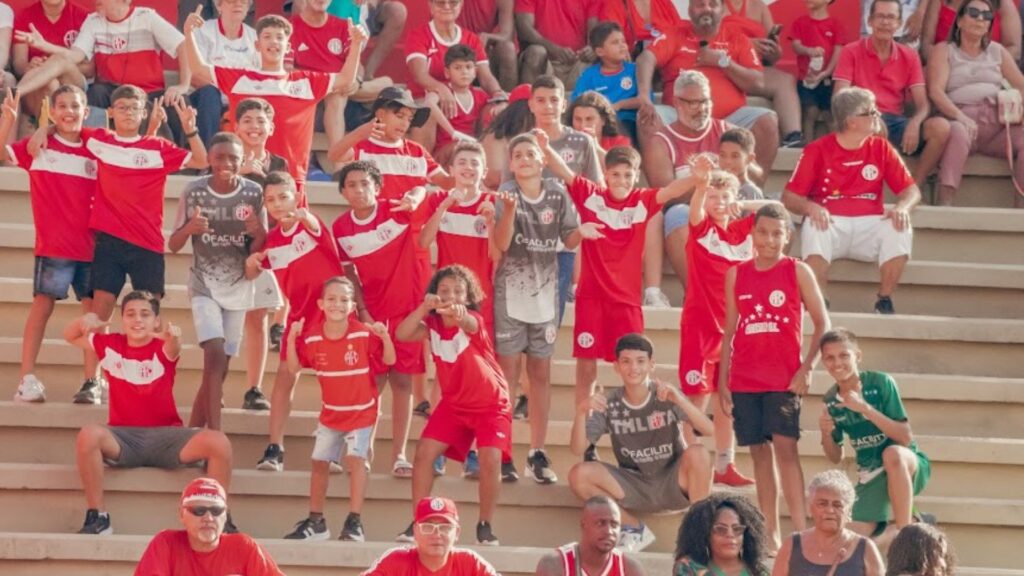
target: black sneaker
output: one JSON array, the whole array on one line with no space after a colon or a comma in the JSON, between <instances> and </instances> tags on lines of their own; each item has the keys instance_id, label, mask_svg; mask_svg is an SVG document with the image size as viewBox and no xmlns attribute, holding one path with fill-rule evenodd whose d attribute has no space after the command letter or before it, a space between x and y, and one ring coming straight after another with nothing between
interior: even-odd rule
<instances>
[{"instance_id":1,"label":"black sneaker","mask_svg":"<svg viewBox=\"0 0 1024 576\"><path fill-rule=\"evenodd\" d=\"M584 462L599 462L600 460L596 450L596 445L590 444L583 454L583 458Z\"/></svg>"},{"instance_id":2,"label":"black sneaker","mask_svg":"<svg viewBox=\"0 0 1024 576\"><path fill-rule=\"evenodd\" d=\"M240 532L237 527L234 523L230 513L228 511L223 531L223 533L228 534L236 534Z\"/></svg>"},{"instance_id":3,"label":"black sneaker","mask_svg":"<svg viewBox=\"0 0 1024 576\"><path fill-rule=\"evenodd\" d=\"M476 525L476 536L478 545L487 546L499 546L499 540L494 534L490 523L481 521Z\"/></svg>"},{"instance_id":4,"label":"black sneaker","mask_svg":"<svg viewBox=\"0 0 1024 576\"><path fill-rule=\"evenodd\" d=\"M84 381L79 391L73 396L73 404L92 405L101 404L102 395L102 384L96 379L91 378Z\"/></svg>"},{"instance_id":5,"label":"black sneaker","mask_svg":"<svg viewBox=\"0 0 1024 576\"><path fill-rule=\"evenodd\" d=\"M276 323L270 327L268 336L270 350L279 351L284 331L284 326Z\"/></svg>"},{"instance_id":6,"label":"black sneaker","mask_svg":"<svg viewBox=\"0 0 1024 576\"><path fill-rule=\"evenodd\" d=\"M802 133L798 131L794 131L784 136L780 144L780 147L785 148L803 148L805 144Z\"/></svg>"},{"instance_id":7,"label":"black sneaker","mask_svg":"<svg viewBox=\"0 0 1024 576\"><path fill-rule=\"evenodd\" d=\"M501 481L506 483L517 482L519 479L519 475L513 462L503 462L501 466Z\"/></svg>"},{"instance_id":8,"label":"black sneaker","mask_svg":"<svg viewBox=\"0 0 1024 576\"><path fill-rule=\"evenodd\" d=\"M524 395L520 395L517 400L513 413L513 420L524 420L528 419L528 398Z\"/></svg>"},{"instance_id":9,"label":"black sneaker","mask_svg":"<svg viewBox=\"0 0 1024 576\"><path fill-rule=\"evenodd\" d=\"M429 401L424 400L419 403L414 407L413 411L413 415L425 418L429 418L431 411L431 406Z\"/></svg>"},{"instance_id":10,"label":"black sneaker","mask_svg":"<svg viewBox=\"0 0 1024 576\"><path fill-rule=\"evenodd\" d=\"M242 406L242 410L261 411L268 411L271 407L270 403L263 393L261 389L253 387L248 390L245 394Z\"/></svg>"},{"instance_id":11,"label":"black sneaker","mask_svg":"<svg viewBox=\"0 0 1024 576\"><path fill-rule=\"evenodd\" d=\"M95 509L89 509L86 514L86 518L82 527L78 532L79 534L102 535L108 535L113 534L109 514L105 512L101 513Z\"/></svg>"},{"instance_id":12,"label":"black sneaker","mask_svg":"<svg viewBox=\"0 0 1024 576\"><path fill-rule=\"evenodd\" d=\"M550 462L546 454L542 449L532 451L531 455L528 456L525 474L532 477L538 484L552 484L557 482L557 477L550 466Z\"/></svg>"},{"instance_id":13,"label":"black sneaker","mask_svg":"<svg viewBox=\"0 0 1024 576\"><path fill-rule=\"evenodd\" d=\"M414 524L410 523L406 529L402 532L397 535L395 541L401 543L415 543L414 532Z\"/></svg>"},{"instance_id":14,"label":"black sneaker","mask_svg":"<svg viewBox=\"0 0 1024 576\"><path fill-rule=\"evenodd\" d=\"M891 315L895 314L893 303L891 297L887 296L879 296L875 304L874 309L876 313L884 315Z\"/></svg>"},{"instance_id":15,"label":"black sneaker","mask_svg":"<svg viewBox=\"0 0 1024 576\"><path fill-rule=\"evenodd\" d=\"M364 531L359 514L350 513L346 518L339 540L345 541L364 542L365 538Z\"/></svg>"},{"instance_id":16,"label":"black sneaker","mask_svg":"<svg viewBox=\"0 0 1024 576\"><path fill-rule=\"evenodd\" d=\"M315 520L308 517L297 523L294 530L290 533L284 536L284 539L317 541L330 539L330 532L326 525L325 519L322 516Z\"/></svg>"},{"instance_id":17,"label":"black sneaker","mask_svg":"<svg viewBox=\"0 0 1024 576\"><path fill-rule=\"evenodd\" d=\"M264 455L259 461L257 465L257 470L278 472L283 471L284 452L280 446L276 444L269 444L265 451Z\"/></svg>"}]
</instances>

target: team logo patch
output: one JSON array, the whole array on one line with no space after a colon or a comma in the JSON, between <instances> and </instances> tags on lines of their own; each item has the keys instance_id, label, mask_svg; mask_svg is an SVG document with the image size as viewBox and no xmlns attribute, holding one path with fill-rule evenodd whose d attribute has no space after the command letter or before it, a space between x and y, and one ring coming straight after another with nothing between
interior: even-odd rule
<instances>
[{"instance_id":1,"label":"team logo patch","mask_svg":"<svg viewBox=\"0 0 1024 576\"><path fill-rule=\"evenodd\" d=\"M65 33L63 39L64 45L69 48L73 45L78 35L78 30L70 30Z\"/></svg>"},{"instance_id":2,"label":"team logo patch","mask_svg":"<svg viewBox=\"0 0 1024 576\"><path fill-rule=\"evenodd\" d=\"M862 176L865 180L872 181L876 180L879 176L879 170L875 165L871 164L867 164L862 168L861 173Z\"/></svg>"},{"instance_id":3,"label":"team logo patch","mask_svg":"<svg viewBox=\"0 0 1024 576\"><path fill-rule=\"evenodd\" d=\"M337 38L333 38L329 40L327 47L329 51L333 54L337 55L341 54L343 47L341 40Z\"/></svg>"},{"instance_id":4,"label":"team logo patch","mask_svg":"<svg viewBox=\"0 0 1024 576\"><path fill-rule=\"evenodd\" d=\"M497 431L496 434L497 437L501 439L505 439L506 438L506 434L500 431Z\"/></svg>"},{"instance_id":5,"label":"team logo patch","mask_svg":"<svg viewBox=\"0 0 1024 576\"><path fill-rule=\"evenodd\" d=\"M475 234L482 235L486 232L486 221L484 217L479 217L474 220L473 226Z\"/></svg>"},{"instance_id":6,"label":"team logo patch","mask_svg":"<svg viewBox=\"0 0 1024 576\"><path fill-rule=\"evenodd\" d=\"M549 224L553 222L554 218L554 211L549 208L545 208L540 214L540 222L543 224Z\"/></svg>"},{"instance_id":7,"label":"team logo patch","mask_svg":"<svg viewBox=\"0 0 1024 576\"><path fill-rule=\"evenodd\" d=\"M253 208L249 205L239 205L234 208L234 216L236 220L241 220L243 221L247 219L253 214Z\"/></svg>"},{"instance_id":8,"label":"team logo patch","mask_svg":"<svg viewBox=\"0 0 1024 576\"><path fill-rule=\"evenodd\" d=\"M301 94L302 90L302 86L297 83L292 83L288 85L288 93L293 96L297 96Z\"/></svg>"},{"instance_id":9,"label":"team logo patch","mask_svg":"<svg viewBox=\"0 0 1024 576\"><path fill-rule=\"evenodd\" d=\"M633 81L631 77L625 76L620 81L620 88L624 90L630 90L633 86Z\"/></svg>"},{"instance_id":10,"label":"team logo patch","mask_svg":"<svg viewBox=\"0 0 1024 576\"><path fill-rule=\"evenodd\" d=\"M563 161L570 165L574 162L575 158L575 153L570 149L562 149L561 154Z\"/></svg>"},{"instance_id":11,"label":"team logo patch","mask_svg":"<svg viewBox=\"0 0 1024 576\"><path fill-rule=\"evenodd\" d=\"M445 505L444 501L439 498L435 498L431 500L430 505L431 510L436 511L440 511L444 509Z\"/></svg>"},{"instance_id":12,"label":"team logo patch","mask_svg":"<svg viewBox=\"0 0 1024 576\"><path fill-rule=\"evenodd\" d=\"M776 307L780 307L785 303L786 299L785 293L780 290L774 290L769 296L769 302L772 306Z\"/></svg>"},{"instance_id":13,"label":"team logo patch","mask_svg":"<svg viewBox=\"0 0 1024 576\"><path fill-rule=\"evenodd\" d=\"M595 340L592 334L588 332L581 332L577 337L577 344L582 348L589 349L595 344Z\"/></svg>"},{"instance_id":14,"label":"team logo patch","mask_svg":"<svg viewBox=\"0 0 1024 576\"><path fill-rule=\"evenodd\" d=\"M355 366L359 359L359 355L357 351L353 350L350 350L345 353L344 358L345 363L349 366Z\"/></svg>"},{"instance_id":15,"label":"team logo patch","mask_svg":"<svg viewBox=\"0 0 1024 576\"><path fill-rule=\"evenodd\" d=\"M555 326L548 326L545 330L545 340L547 344L553 344L555 341L557 332Z\"/></svg>"},{"instance_id":16,"label":"team logo patch","mask_svg":"<svg viewBox=\"0 0 1024 576\"><path fill-rule=\"evenodd\" d=\"M97 169L95 161L91 160L87 160L84 164L84 170L87 176L92 177L96 176Z\"/></svg>"},{"instance_id":17,"label":"team logo patch","mask_svg":"<svg viewBox=\"0 0 1024 576\"><path fill-rule=\"evenodd\" d=\"M378 228L375 232L378 239L382 242L386 242L392 237L392 233L389 229L383 228Z\"/></svg>"},{"instance_id":18,"label":"team logo patch","mask_svg":"<svg viewBox=\"0 0 1024 576\"><path fill-rule=\"evenodd\" d=\"M128 44L128 38L124 36L119 36L112 37L111 44L112 48L116 51L120 52L126 49Z\"/></svg>"},{"instance_id":19,"label":"team logo patch","mask_svg":"<svg viewBox=\"0 0 1024 576\"><path fill-rule=\"evenodd\" d=\"M703 376L701 372L697 370L689 370L685 376L685 380L688 385L695 386L701 383L703 379Z\"/></svg>"},{"instance_id":20,"label":"team logo patch","mask_svg":"<svg viewBox=\"0 0 1024 576\"><path fill-rule=\"evenodd\" d=\"M132 161L135 166L140 167L144 167L148 165L149 161L145 154L141 153L133 155Z\"/></svg>"}]
</instances>

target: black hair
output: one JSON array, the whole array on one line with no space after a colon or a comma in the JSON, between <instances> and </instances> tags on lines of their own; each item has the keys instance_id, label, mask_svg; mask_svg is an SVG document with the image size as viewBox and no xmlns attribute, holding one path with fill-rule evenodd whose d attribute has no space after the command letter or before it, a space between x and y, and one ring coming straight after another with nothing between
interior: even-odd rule
<instances>
[{"instance_id":1,"label":"black hair","mask_svg":"<svg viewBox=\"0 0 1024 576\"><path fill-rule=\"evenodd\" d=\"M904 575L923 576L937 576L934 571L937 560L941 557L946 561L946 574L955 574L956 557L950 541L941 530L927 524L915 523L903 527L893 540L888 551L886 561L887 567L886 576L900 576ZM942 549L944 543L947 551L943 554Z\"/></svg>"},{"instance_id":2,"label":"black hair","mask_svg":"<svg viewBox=\"0 0 1024 576\"><path fill-rule=\"evenodd\" d=\"M137 301L144 301L149 303L154 315L159 316L160 312L160 300L152 293L148 291L135 290L122 297L121 308L122 314L128 302Z\"/></svg>"},{"instance_id":3,"label":"black hair","mask_svg":"<svg viewBox=\"0 0 1024 576\"><path fill-rule=\"evenodd\" d=\"M451 66L454 62L464 62L466 61L474 63L476 62L476 54L473 49L466 45L460 43L449 47L444 57L444 65L446 68Z\"/></svg>"},{"instance_id":4,"label":"black hair","mask_svg":"<svg viewBox=\"0 0 1024 576\"><path fill-rule=\"evenodd\" d=\"M753 153L755 148L755 138L752 132L746 128L738 127L734 127L724 132L721 136L719 142L722 143L730 142L739 146L744 153L749 154Z\"/></svg>"},{"instance_id":5,"label":"black hair","mask_svg":"<svg viewBox=\"0 0 1024 576\"><path fill-rule=\"evenodd\" d=\"M727 508L735 512L746 529L744 533L740 556L746 567L753 575L768 574L764 561L766 556L766 534L763 515L749 499L736 493L722 492L713 493L703 500L692 505L683 520L678 531L676 545L676 560L687 558L706 566L711 560L711 544L712 530L720 510Z\"/></svg>"},{"instance_id":6,"label":"black hair","mask_svg":"<svg viewBox=\"0 0 1024 576\"><path fill-rule=\"evenodd\" d=\"M591 48L595 49L602 47L610 35L616 32L622 32L622 28L618 23L611 21L601 21L594 26L590 31L588 37L588 41Z\"/></svg>"},{"instance_id":7,"label":"black hair","mask_svg":"<svg viewBox=\"0 0 1024 576\"><path fill-rule=\"evenodd\" d=\"M497 140L504 140L532 130L535 124L535 119L529 109L527 100L518 100L510 103L507 107L494 117L484 133L493 135Z\"/></svg>"},{"instance_id":8,"label":"black hair","mask_svg":"<svg viewBox=\"0 0 1024 576\"><path fill-rule=\"evenodd\" d=\"M595 91L586 91L574 100L568 108L566 115L569 125L571 125L573 116L576 109L580 107L585 107L594 108L602 118L603 122L602 133L598 136L603 138L618 136L623 133L620 123L619 125L618 117L611 102L603 95Z\"/></svg>"},{"instance_id":9,"label":"black hair","mask_svg":"<svg viewBox=\"0 0 1024 576\"><path fill-rule=\"evenodd\" d=\"M428 294L437 294L439 285L442 280L446 278L455 278L461 280L466 286L466 307L471 310L479 311L479 304L485 297L484 293L476 276L470 269L464 266L456 264L447 266L438 270L431 279L427 289Z\"/></svg>"},{"instance_id":10,"label":"black hair","mask_svg":"<svg viewBox=\"0 0 1024 576\"><path fill-rule=\"evenodd\" d=\"M629 350L634 350L646 353L649 359L653 357L654 350L652 341L647 337L641 334L635 333L628 333L617 340L615 348L615 357L617 358L623 352Z\"/></svg>"},{"instance_id":11,"label":"black hair","mask_svg":"<svg viewBox=\"0 0 1024 576\"><path fill-rule=\"evenodd\" d=\"M113 103L123 99L130 100L135 100L143 103L144 105L147 101L147 94L140 88L134 85L128 84L124 84L114 89L110 97L110 102Z\"/></svg>"},{"instance_id":12,"label":"black hair","mask_svg":"<svg viewBox=\"0 0 1024 576\"><path fill-rule=\"evenodd\" d=\"M998 5L995 0L964 0L958 10L950 30L948 39L950 43L954 44L959 47L961 43L961 36L959 22L962 17L966 14L969 4L973 1L979 1L988 5L990 11L994 13L998 13ZM991 19L988 23L988 30L982 38L981 43L983 49L987 48L991 39L991 31L995 21Z\"/></svg>"},{"instance_id":13,"label":"black hair","mask_svg":"<svg viewBox=\"0 0 1024 576\"><path fill-rule=\"evenodd\" d=\"M566 91L562 80L553 75L546 74L537 77L531 85L531 94L540 88L557 90L564 96Z\"/></svg>"},{"instance_id":14,"label":"black hair","mask_svg":"<svg viewBox=\"0 0 1024 576\"><path fill-rule=\"evenodd\" d=\"M351 280L344 276L333 276L325 281L321 292L321 296L325 293L328 287L332 285L338 285L346 287L353 296L355 293L355 287Z\"/></svg>"},{"instance_id":15,"label":"black hair","mask_svg":"<svg viewBox=\"0 0 1024 576\"><path fill-rule=\"evenodd\" d=\"M236 134L228 132L218 132L212 136L207 147L208 150L212 150L215 145L226 143L242 147L242 141Z\"/></svg>"},{"instance_id":16,"label":"black hair","mask_svg":"<svg viewBox=\"0 0 1024 576\"><path fill-rule=\"evenodd\" d=\"M344 189L346 178L350 173L358 171L366 173L374 182L378 190L382 189L383 181L382 175L375 163L369 161L362 160L355 161L345 165L338 173L339 191Z\"/></svg>"},{"instance_id":17,"label":"black hair","mask_svg":"<svg viewBox=\"0 0 1024 576\"><path fill-rule=\"evenodd\" d=\"M274 171L267 174L263 187L265 192L268 186L274 185L285 186L291 190L293 194L297 194L297 185L293 177L288 172L282 171Z\"/></svg>"},{"instance_id":18,"label":"black hair","mask_svg":"<svg viewBox=\"0 0 1024 576\"><path fill-rule=\"evenodd\" d=\"M251 110L258 110L265 113L269 120L273 121L275 112L273 107L266 99L255 97L243 99L236 107L234 114L237 123L245 113Z\"/></svg>"},{"instance_id":19,"label":"black hair","mask_svg":"<svg viewBox=\"0 0 1024 576\"><path fill-rule=\"evenodd\" d=\"M80 97L83 102L87 102L87 96L84 90L79 86L72 84L62 84L50 94L50 101L51 105L55 104L58 96L65 94L74 94Z\"/></svg>"},{"instance_id":20,"label":"black hair","mask_svg":"<svg viewBox=\"0 0 1024 576\"><path fill-rule=\"evenodd\" d=\"M902 21L903 15L903 8L901 0L872 0L869 10L869 17L873 16L875 12L875 8L877 4L884 2L888 2L893 3L897 5L899 17Z\"/></svg>"},{"instance_id":21,"label":"black hair","mask_svg":"<svg viewBox=\"0 0 1024 576\"><path fill-rule=\"evenodd\" d=\"M819 350L823 349L826 345L834 343L844 343L854 348L859 349L857 337L852 331L843 327L835 327L825 332L822 336L819 343Z\"/></svg>"},{"instance_id":22,"label":"black hair","mask_svg":"<svg viewBox=\"0 0 1024 576\"><path fill-rule=\"evenodd\" d=\"M768 218L782 221L787 224L787 230L788 228L788 221L789 215L785 208L778 204L772 203L761 207L755 214L754 225L762 218Z\"/></svg>"}]
</instances>

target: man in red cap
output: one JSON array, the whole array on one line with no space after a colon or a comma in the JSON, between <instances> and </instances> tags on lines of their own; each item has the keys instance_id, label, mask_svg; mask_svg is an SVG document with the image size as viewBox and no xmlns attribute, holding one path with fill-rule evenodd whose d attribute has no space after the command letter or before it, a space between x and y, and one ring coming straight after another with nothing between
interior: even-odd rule
<instances>
[{"instance_id":1,"label":"man in red cap","mask_svg":"<svg viewBox=\"0 0 1024 576\"><path fill-rule=\"evenodd\" d=\"M451 576L497 576L498 572L485 560L472 550L454 548L460 533L459 519L455 503L449 499L438 497L425 497L418 501L415 512L414 527L415 546L401 547L388 551L365 571L362 576L406 576L410 574L435 573Z\"/></svg>"},{"instance_id":2,"label":"man in red cap","mask_svg":"<svg viewBox=\"0 0 1024 576\"><path fill-rule=\"evenodd\" d=\"M156 535L146 549L135 571L135 576L168 575L199 575L242 574L246 576L283 576L284 574L261 546L249 536L244 534L223 534L227 516L226 492L219 482L211 478L199 477L190 482L182 493L179 515L185 530L164 530Z\"/></svg>"}]
</instances>

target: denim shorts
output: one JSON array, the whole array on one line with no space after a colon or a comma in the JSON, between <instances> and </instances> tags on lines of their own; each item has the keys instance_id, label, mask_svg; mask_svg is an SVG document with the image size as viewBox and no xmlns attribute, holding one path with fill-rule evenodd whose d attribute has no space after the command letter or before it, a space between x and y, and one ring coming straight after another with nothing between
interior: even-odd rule
<instances>
[{"instance_id":1,"label":"denim shorts","mask_svg":"<svg viewBox=\"0 0 1024 576\"><path fill-rule=\"evenodd\" d=\"M76 297L79 301L92 297L92 262L83 262L74 260L37 256L35 260L33 295L43 295L59 300L68 298L69 288L73 289Z\"/></svg>"},{"instance_id":2,"label":"denim shorts","mask_svg":"<svg viewBox=\"0 0 1024 576\"><path fill-rule=\"evenodd\" d=\"M369 426L350 431L335 430L319 423L315 434L315 442L312 454L312 460L338 462L343 455L365 459L368 457L373 427Z\"/></svg>"},{"instance_id":3,"label":"denim shorts","mask_svg":"<svg viewBox=\"0 0 1024 576\"><path fill-rule=\"evenodd\" d=\"M690 209L690 205L681 203L673 205L666 209L664 216L664 235L666 238L673 232L681 227L689 225Z\"/></svg>"}]
</instances>

